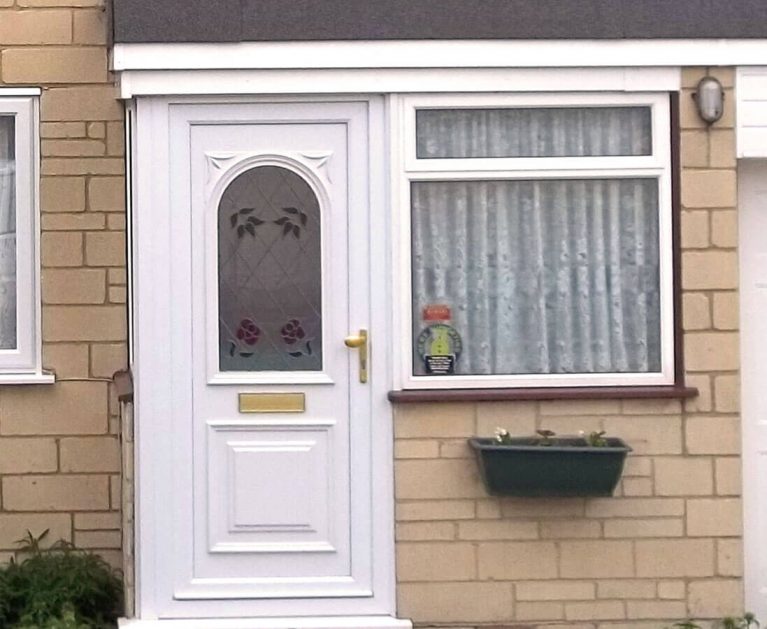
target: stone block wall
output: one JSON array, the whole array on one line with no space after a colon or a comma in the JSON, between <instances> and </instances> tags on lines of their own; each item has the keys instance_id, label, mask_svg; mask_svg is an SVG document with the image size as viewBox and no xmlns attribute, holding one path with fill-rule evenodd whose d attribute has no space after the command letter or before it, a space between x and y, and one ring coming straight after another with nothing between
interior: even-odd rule
<instances>
[{"instance_id":1,"label":"stone block wall","mask_svg":"<svg viewBox=\"0 0 767 629\"><path fill-rule=\"evenodd\" d=\"M710 129L698 119L691 95L705 68L684 70L681 108L682 215L681 220L684 353L688 385L699 388L699 396L690 400L634 400L453 403L400 405L395 411L398 613L422 626L561 625L618 629L659 627L685 617L710 618L743 612L739 402L737 217L733 74L730 69L710 69L726 86L726 115ZM634 449L615 497L594 499L499 499L486 496L465 438L475 435L490 436L498 425L520 435L543 428L562 433L597 430L625 438Z\"/></svg>"},{"instance_id":2,"label":"stone block wall","mask_svg":"<svg viewBox=\"0 0 767 629\"><path fill-rule=\"evenodd\" d=\"M0 560L8 558L27 529L35 535L50 527L49 542L64 539L81 547L97 550L116 565L120 565L120 469L118 407L110 382L113 372L126 366L126 307L124 138L123 109L107 67L109 20L104 0L0 0L0 86L41 86L41 242L44 367L57 373L55 385L0 385Z\"/></svg>"}]
</instances>

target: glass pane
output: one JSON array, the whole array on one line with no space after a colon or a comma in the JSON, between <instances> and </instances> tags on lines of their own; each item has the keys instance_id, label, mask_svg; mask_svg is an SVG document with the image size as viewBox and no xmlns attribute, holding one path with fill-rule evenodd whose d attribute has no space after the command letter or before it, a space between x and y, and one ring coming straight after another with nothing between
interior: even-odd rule
<instances>
[{"instance_id":1,"label":"glass pane","mask_svg":"<svg viewBox=\"0 0 767 629\"><path fill-rule=\"evenodd\" d=\"M17 348L16 281L16 204L15 181L15 130L13 116L0 116L0 349L13 349Z\"/></svg>"},{"instance_id":2,"label":"glass pane","mask_svg":"<svg viewBox=\"0 0 767 629\"><path fill-rule=\"evenodd\" d=\"M322 351L321 226L319 201L306 181L293 171L278 166L258 166L240 175L226 188L219 205L219 361L221 371L305 371L322 369Z\"/></svg>"},{"instance_id":3,"label":"glass pane","mask_svg":"<svg viewBox=\"0 0 767 629\"><path fill-rule=\"evenodd\" d=\"M416 111L417 143L417 157L421 159L450 158L512 158L535 157L628 156L648 155L652 153L651 130L651 109L647 107L584 107L578 108L438 109L425 109Z\"/></svg>"},{"instance_id":4,"label":"glass pane","mask_svg":"<svg viewBox=\"0 0 767 629\"><path fill-rule=\"evenodd\" d=\"M412 218L414 375L455 373L468 375L660 372L661 366L658 184L656 179L625 179L414 182L412 186Z\"/></svg>"}]
</instances>

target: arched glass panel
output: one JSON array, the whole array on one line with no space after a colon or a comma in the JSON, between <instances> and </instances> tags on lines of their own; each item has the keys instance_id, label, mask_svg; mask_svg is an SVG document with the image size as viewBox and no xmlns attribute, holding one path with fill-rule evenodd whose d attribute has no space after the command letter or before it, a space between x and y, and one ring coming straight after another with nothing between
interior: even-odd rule
<instances>
[{"instance_id":1,"label":"arched glass panel","mask_svg":"<svg viewBox=\"0 0 767 629\"><path fill-rule=\"evenodd\" d=\"M221 371L314 371L322 369L322 325L321 222L319 200L305 179L291 170L277 166L257 166L236 177L225 190L218 207L219 295L219 363Z\"/></svg>"}]
</instances>

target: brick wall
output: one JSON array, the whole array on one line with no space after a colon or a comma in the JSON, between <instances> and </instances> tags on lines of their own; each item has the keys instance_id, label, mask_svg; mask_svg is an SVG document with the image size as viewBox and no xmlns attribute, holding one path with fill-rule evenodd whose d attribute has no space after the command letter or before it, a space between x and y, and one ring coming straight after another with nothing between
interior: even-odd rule
<instances>
[{"instance_id":1,"label":"brick wall","mask_svg":"<svg viewBox=\"0 0 767 629\"><path fill-rule=\"evenodd\" d=\"M62 538L82 547L96 549L119 566L120 556L118 409L109 382L114 371L126 365L126 303L123 111L107 68L108 17L102 0L0 0L0 85L41 86L41 184L43 339L44 366L57 372L56 385L0 387L0 560L8 557L27 529L37 534L50 527L50 542Z\"/></svg>"},{"instance_id":2,"label":"brick wall","mask_svg":"<svg viewBox=\"0 0 767 629\"><path fill-rule=\"evenodd\" d=\"M397 570L399 613L422 625L573 624L591 627L661 627L665 622L690 616L705 618L742 612L742 545L738 363L737 235L733 71L713 70L727 88L725 117L709 130L697 117L691 94L704 69L685 70L681 98L682 146L682 224L685 355L688 384L699 388L700 396L688 402L651 400L403 405L396 409ZM601 430L624 438L635 448L614 499L497 499L486 496L465 438L474 435L491 436L497 425L526 435L541 427L561 433Z\"/></svg>"}]
</instances>

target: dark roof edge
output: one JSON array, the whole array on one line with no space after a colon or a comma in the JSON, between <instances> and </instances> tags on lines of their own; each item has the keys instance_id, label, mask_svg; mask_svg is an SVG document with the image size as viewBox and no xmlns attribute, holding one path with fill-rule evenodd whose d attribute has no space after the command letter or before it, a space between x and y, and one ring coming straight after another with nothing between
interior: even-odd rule
<instances>
[{"instance_id":1,"label":"dark roof edge","mask_svg":"<svg viewBox=\"0 0 767 629\"><path fill-rule=\"evenodd\" d=\"M114 34L116 43L195 42L373 40L558 39L744 39L767 38L767 3L762 0L731 0L725 3L713 0L472 0L330 0L120 0L114 0Z\"/></svg>"}]
</instances>

